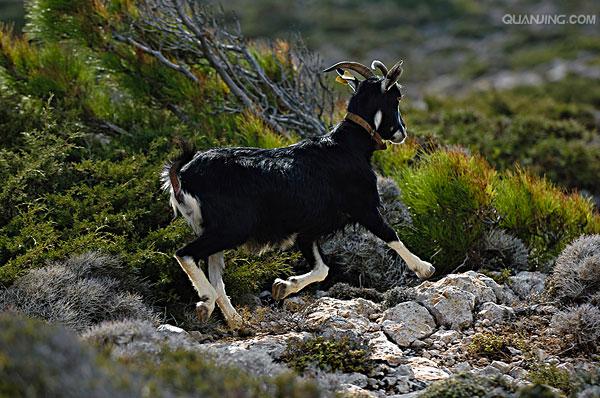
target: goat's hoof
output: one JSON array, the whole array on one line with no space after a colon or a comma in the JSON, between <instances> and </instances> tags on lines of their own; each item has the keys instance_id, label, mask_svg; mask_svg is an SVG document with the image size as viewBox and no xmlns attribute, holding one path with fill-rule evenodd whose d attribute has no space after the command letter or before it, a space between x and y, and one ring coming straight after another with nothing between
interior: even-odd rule
<instances>
[{"instance_id":1,"label":"goat's hoof","mask_svg":"<svg viewBox=\"0 0 600 398\"><path fill-rule=\"evenodd\" d=\"M204 322L208 321L214 309L214 304L211 306L208 301L201 301L196 303L196 315L199 321Z\"/></svg>"},{"instance_id":2,"label":"goat's hoof","mask_svg":"<svg viewBox=\"0 0 600 398\"><path fill-rule=\"evenodd\" d=\"M290 282L286 281L283 280L278 278L274 282L272 286L272 295L273 299L277 300L281 300L288 296L288 295L292 293L293 292L289 291L290 286Z\"/></svg>"},{"instance_id":3,"label":"goat's hoof","mask_svg":"<svg viewBox=\"0 0 600 398\"><path fill-rule=\"evenodd\" d=\"M415 274L421 279L427 279L431 277L435 272L436 270L431 263L424 261L423 260L419 266L419 270Z\"/></svg>"},{"instance_id":4,"label":"goat's hoof","mask_svg":"<svg viewBox=\"0 0 600 398\"><path fill-rule=\"evenodd\" d=\"M242 328L244 324L244 322L242 318L239 314L236 313L235 315L228 318L226 320L228 327L232 330L238 330Z\"/></svg>"}]
</instances>

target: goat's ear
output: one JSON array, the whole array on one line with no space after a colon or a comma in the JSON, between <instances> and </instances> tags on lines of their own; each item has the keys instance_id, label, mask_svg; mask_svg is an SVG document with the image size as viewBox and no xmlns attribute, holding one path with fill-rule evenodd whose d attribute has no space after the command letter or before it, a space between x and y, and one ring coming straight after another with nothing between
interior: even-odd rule
<instances>
[{"instance_id":1,"label":"goat's ear","mask_svg":"<svg viewBox=\"0 0 600 398\"><path fill-rule=\"evenodd\" d=\"M384 80L384 87L383 85L384 91L390 90L389 89L394 86L400 77L403 71L402 67L401 66L403 62L401 59L400 61L393 66L389 71L386 76Z\"/></svg>"},{"instance_id":2,"label":"goat's ear","mask_svg":"<svg viewBox=\"0 0 600 398\"><path fill-rule=\"evenodd\" d=\"M355 92L357 88L359 83L358 79L348 72L341 69L336 69L336 71L338 75L336 78L336 82L347 85Z\"/></svg>"}]
</instances>

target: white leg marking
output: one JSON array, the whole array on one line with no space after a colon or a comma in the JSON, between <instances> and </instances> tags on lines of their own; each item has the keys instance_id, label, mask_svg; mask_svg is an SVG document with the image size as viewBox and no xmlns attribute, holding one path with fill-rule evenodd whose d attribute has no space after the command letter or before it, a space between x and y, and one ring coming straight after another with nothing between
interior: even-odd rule
<instances>
[{"instance_id":1,"label":"white leg marking","mask_svg":"<svg viewBox=\"0 0 600 398\"><path fill-rule=\"evenodd\" d=\"M310 272L298 276L290 277L288 280L276 279L273 285L273 297L278 300L282 299L301 290L308 285L317 282L323 281L328 276L329 267L324 262L319 252L316 241L313 244L313 254L315 258L315 264L313 268Z\"/></svg>"},{"instance_id":2,"label":"white leg marking","mask_svg":"<svg viewBox=\"0 0 600 398\"><path fill-rule=\"evenodd\" d=\"M395 250L403 259L411 270L416 273L417 276L422 279L426 279L432 276L436 269L428 262L422 260L418 257L409 251L406 247L401 241L397 240L397 241L388 242L388 246Z\"/></svg>"},{"instance_id":3,"label":"white leg marking","mask_svg":"<svg viewBox=\"0 0 600 398\"><path fill-rule=\"evenodd\" d=\"M202 320L207 320L214 310L217 293L202 271L195 263L192 257L187 256L183 257L174 256L189 278L200 297L200 301L197 303L196 310L198 317Z\"/></svg>"},{"instance_id":4,"label":"white leg marking","mask_svg":"<svg viewBox=\"0 0 600 398\"><path fill-rule=\"evenodd\" d=\"M378 110L375 115L374 117L374 121L375 129L376 131L378 129L381 123L382 119L382 111L380 110Z\"/></svg>"},{"instance_id":5,"label":"white leg marking","mask_svg":"<svg viewBox=\"0 0 600 398\"><path fill-rule=\"evenodd\" d=\"M225 267L223 252L218 252L208 257L208 270L210 282L215 289L217 295L216 302L223 314L230 328L235 329L239 328L243 322L241 317L232 305L225 291L225 287L222 279L222 275Z\"/></svg>"}]
</instances>

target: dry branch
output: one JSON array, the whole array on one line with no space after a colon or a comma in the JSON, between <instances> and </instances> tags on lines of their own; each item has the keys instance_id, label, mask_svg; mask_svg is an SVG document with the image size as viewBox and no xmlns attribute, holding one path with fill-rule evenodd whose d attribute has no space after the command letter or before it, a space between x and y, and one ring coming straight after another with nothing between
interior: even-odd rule
<instances>
[{"instance_id":1,"label":"dry branch","mask_svg":"<svg viewBox=\"0 0 600 398\"><path fill-rule=\"evenodd\" d=\"M229 89L231 96L226 96L220 110L226 112L237 112L248 111L258 116L269 126L283 135L293 131L302 137L325 134L328 130L334 107L335 96L321 78L322 65L318 57L309 52L300 40L290 44L288 49L276 48L275 43L269 43L268 51L261 51L256 45L251 46L241 34L237 20L225 25L222 11L217 13L193 0L145 0L139 6L139 16L131 20L127 31L113 31L114 40L126 43L154 57L165 66L182 74L195 83L201 82L193 71L198 64L208 64ZM271 65L268 71L263 65Z\"/></svg>"}]
</instances>

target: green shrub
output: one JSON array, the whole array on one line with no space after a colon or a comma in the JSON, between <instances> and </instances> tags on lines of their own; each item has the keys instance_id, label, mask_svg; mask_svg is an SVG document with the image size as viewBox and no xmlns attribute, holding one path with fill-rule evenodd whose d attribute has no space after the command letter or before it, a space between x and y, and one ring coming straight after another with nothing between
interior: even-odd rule
<instances>
[{"instance_id":1,"label":"green shrub","mask_svg":"<svg viewBox=\"0 0 600 398\"><path fill-rule=\"evenodd\" d=\"M509 396L512 391L511 387L507 386L499 380L495 379L490 379L468 373L460 373L447 379L436 381L426 388L418 397L429 398L466 398L487 397L490 390L494 390L495 396ZM502 395L497 389L498 386L504 390Z\"/></svg>"},{"instance_id":2,"label":"green shrub","mask_svg":"<svg viewBox=\"0 0 600 398\"><path fill-rule=\"evenodd\" d=\"M3 312L0 316L0 395L26 397L78 397L83 396L95 398L114 397L198 397L294 397L299 398L318 397L322 394L313 383L300 381L290 373L274 377L257 377L235 367L218 365L203 353L164 346L157 340L148 341L145 347L149 352L131 352L116 359L109 354L112 344L130 342L157 332L147 324L136 334L129 333L127 329L113 329L109 339L92 339L97 349L85 345L77 336L61 327L12 315Z\"/></svg>"},{"instance_id":3,"label":"green shrub","mask_svg":"<svg viewBox=\"0 0 600 398\"><path fill-rule=\"evenodd\" d=\"M231 298L233 303L239 304L245 295L250 294L256 294L262 289L266 287L270 290L271 283L277 278L284 278L292 274L292 266L300 260L300 254L296 252L271 252L260 255L253 255L248 253L243 249L225 251L225 258L226 266L223 279L225 284L227 293Z\"/></svg>"},{"instance_id":4,"label":"green shrub","mask_svg":"<svg viewBox=\"0 0 600 398\"><path fill-rule=\"evenodd\" d=\"M216 365L202 353L193 351L164 349L156 356L141 353L133 357L121 359L127 368L142 375L145 381L144 387L150 396L165 396L166 392L171 392L178 396L189 397L229 397L233 398L254 397L293 397L298 398L319 397L320 393L314 384L307 382L302 382L292 375L284 374L280 376L267 378L251 376L238 368Z\"/></svg>"},{"instance_id":5,"label":"green shrub","mask_svg":"<svg viewBox=\"0 0 600 398\"><path fill-rule=\"evenodd\" d=\"M517 337L487 332L474 334L467 348L469 355L476 357L486 357L493 360L505 360L511 357L510 351L507 349L510 347L515 347L520 349L524 348L524 341Z\"/></svg>"},{"instance_id":6,"label":"green shrub","mask_svg":"<svg viewBox=\"0 0 600 398\"><path fill-rule=\"evenodd\" d=\"M318 368L329 372L333 372L337 371L350 373L355 372L364 373L368 373L374 365L369 358L369 350L367 345L362 342L345 337L338 339L328 339L324 337L316 337L305 340L293 339L289 341L286 349L281 358L289 366L299 372L304 372L307 368L312 367Z\"/></svg>"},{"instance_id":7,"label":"green shrub","mask_svg":"<svg viewBox=\"0 0 600 398\"><path fill-rule=\"evenodd\" d=\"M513 172L508 172L497 179L494 185L495 193L493 203L500 217L499 225L524 241L529 248L531 265L539 269L548 270L552 262L564 247L575 238L584 233L594 233L600 230L600 216L594 211L594 207L590 200L576 194L566 194L546 180L535 177L518 168Z\"/></svg>"},{"instance_id":8,"label":"green shrub","mask_svg":"<svg viewBox=\"0 0 600 398\"><path fill-rule=\"evenodd\" d=\"M398 176L402 202L408 207L412 217L412 225L400 230L400 237L406 241L408 247L422 258L433 262L439 275L449 273L464 261L470 249L481 239L484 232L484 221L490 212L491 198L490 184L494 173L483 159L476 156L471 157L459 152L438 151L426 156L413 168L404 169Z\"/></svg>"},{"instance_id":9,"label":"green shrub","mask_svg":"<svg viewBox=\"0 0 600 398\"><path fill-rule=\"evenodd\" d=\"M7 397L73 397L84 396L100 398L109 396L118 397L138 396L137 392L141 386L134 377L123 374L122 367L115 363L105 368L99 365L101 361L96 351L82 344L76 335L66 329L3 312L0 316L0 395Z\"/></svg>"},{"instance_id":10,"label":"green shrub","mask_svg":"<svg viewBox=\"0 0 600 398\"><path fill-rule=\"evenodd\" d=\"M531 382L535 384L547 385L558 389L569 395L573 387L572 381L568 371L557 368L556 365L546 364L539 364L529 371L528 377Z\"/></svg>"}]
</instances>

